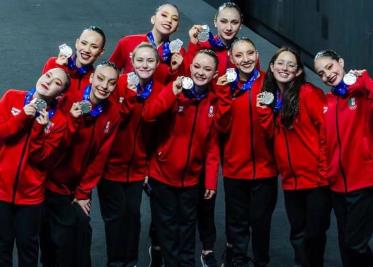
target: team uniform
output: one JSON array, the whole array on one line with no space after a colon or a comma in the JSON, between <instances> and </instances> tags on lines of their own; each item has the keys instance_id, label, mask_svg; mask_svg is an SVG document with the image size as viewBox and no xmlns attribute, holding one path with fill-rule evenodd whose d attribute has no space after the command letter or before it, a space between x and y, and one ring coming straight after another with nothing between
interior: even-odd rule
<instances>
[{"instance_id":1,"label":"team uniform","mask_svg":"<svg viewBox=\"0 0 373 267\"><path fill-rule=\"evenodd\" d=\"M144 112L144 120L149 121L156 119L160 130L157 143L157 147L150 161L149 174L149 184L151 188L150 199L151 199L152 221L155 227L160 246L163 254L166 266L195 266L194 259L196 210L197 206L201 172L205 171L205 181L204 188L216 191L217 181L219 156L217 134L213 123L216 110L216 98L211 92L201 96L191 96L183 92L175 96L172 90L172 83L168 86L164 88L156 99L147 103Z\"/></svg>"},{"instance_id":2,"label":"team uniform","mask_svg":"<svg viewBox=\"0 0 373 267\"><path fill-rule=\"evenodd\" d=\"M67 135L66 120L64 115L53 107L49 107L50 122L45 126L36 122L34 117L27 116L22 108L32 99L33 91L28 92L15 90L10 90L5 93L0 102L0 170L0 262L1 266L12 266L12 253L15 239L18 252L18 265L24 267L37 266L39 245L38 237L42 214L42 207L44 200L46 172L49 168L53 168L53 164L58 158L58 152Z\"/></svg>"},{"instance_id":3,"label":"team uniform","mask_svg":"<svg viewBox=\"0 0 373 267\"><path fill-rule=\"evenodd\" d=\"M226 212L226 228L227 240L232 246L233 261L237 264L247 264L248 260L247 253L250 236L250 226L252 230L252 244L254 257L253 261L258 266L265 266L269 261L269 246L271 219L277 198L277 170L273 153L273 145L265 131L260 125L259 117L255 107L256 96L261 91L265 74L254 69L253 73L257 78L252 80L251 87L245 87L242 81L238 81L237 86L218 86L215 90L220 98L216 119L216 126L222 134L223 156L222 162L223 168Z\"/></svg>"},{"instance_id":4,"label":"team uniform","mask_svg":"<svg viewBox=\"0 0 373 267\"><path fill-rule=\"evenodd\" d=\"M127 73L120 76L116 90L113 94L113 98L120 108L122 115L122 119L115 139L106 164L103 176L98 186L98 192L100 200L101 213L105 224L106 237L108 261L108 267L114 264L120 264L124 266L135 266L138 258L138 249L140 230L140 209L142 194L143 183L146 175L148 177L148 165L151 147L154 141L154 122L145 122L142 117L143 110L146 102L151 100L160 92L164 85L156 81L150 80L147 85L151 83L151 87L144 86L147 90L137 93L127 88ZM147 94L150 89L149 95Z\"/></svg>"},{"instance_id":5,"label":"team uniform","mask_svg":"<svg viewBox=\"0 0 373 267\"><path fill-rule=\"evenodd\" d=\"M373 256L368 244L373 232L373 151L372 143L373 139L373 81L365 71L355 84L349 86L347 95L342 97L331 93L327 93L327 108L326 117L328 150L330 155L330 165L328 172L333 193L333 207L337 218L339 242L344 266L373 266Z\"/></svg>"},{"instance_id":6,"label":"team uniform","mask_svg":"<svg viewBox=\"0 0 373 267\"><path fill-rule=\"evenodd\" d=\"M72 141L65 148L63 152L63 158L53 170L49 172L46 184L46 213L47 227L42 228L42 261L44 266L72 266L80 267L91 266L90 257L90 248L92 231L89 223L90 217L86 215L77 203L71 203L75 199L90 199L92 190L97 184L102 174L103 168L114 139L119 123L119 115L115 104L107 100L96 105L89 114L85 114L78 118L68 117L68 126ZM69 112L67 107L71 107L73 103L81 101L89 95L90 85L85 90L76 92L67 96L63 105L65 112Z\"/></svg>"},{"instance_id":7,"label":"team uniform","mask_svg":"<svg viewBox=\"0 0 373 267\"><path fill-rule=\"evenodd\" d=\"M150 33L146 34L130 35L121 38L118 42L112 54L108 60L115 63L118 68L122 70L122 73L127 73L133 71L132 61L131 58L133 50L140 44L143 42L151 43L158 51L161 60L159 65L154 75L154 79L158 80L160 82L165 84L172 80L177 76L179 72L183 72L182 65L177 71L172 71L170 65L171 53L165 44L167 42L164 42L156 48L155 45L151 40ZM184 53L184 49L181 49L180 53L183 55Z\"/></svg>"},{"instance_id":8,"label":"team uniform","mask_svg":"<svg viewBox=\"0 0 373 267\"><path fill-rule=\"evenodd\" d=\"M302 266L324 266L324 253L326 241L326 233L330 224L331 198L327 176L327 169L328 165L327 158L326 136L324 115L325 99L324 94L321 89L315 87L311 84L305 83L299 88L299 111L295 118L291 128L286 127L281 121L281 110L277 111L272 108L257 108L262 125L274 139L274 148L276 163L279 170L285 197L285 205L291 227L290 240L294 250L296 263ZM277 95L275 102L279 101Z\"/></svg>"}]
</instances>

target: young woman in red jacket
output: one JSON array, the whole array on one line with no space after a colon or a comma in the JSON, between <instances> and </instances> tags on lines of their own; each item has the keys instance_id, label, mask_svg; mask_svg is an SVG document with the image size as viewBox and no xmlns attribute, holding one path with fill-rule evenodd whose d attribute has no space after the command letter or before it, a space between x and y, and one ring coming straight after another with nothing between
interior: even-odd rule
<instances>
[{"instance_id":1,"label":"young woman in red jacket","mask_svg":"<svg viewBox=\"0 0 373 267\"><path fill-rule=\"evenodd\" d=\"M214 25L217 31L217 35L213 35L210 31L208 35L208 40L206 40L199 38L202 30L203 30L203 25L193 25L189 32L189 39L188 51L184 59L185 70L188 70L188 64L190 64L190 60L197 51L204 48L208 48L214 50L219 59L218 70L218 76L224 75L228 67L233 67L233 65L229 59L228 52L232 42L234 41L241 28L242 20L242 14L238 5L232 2L226 2L219 7L214 19ZM206 200L203 196L205 192L201 191L199 204L198 205L198 227L199 237L202 244L201 258L202 266L205 267L216 267L217 263L214 252L214 248L216 240L215 211L216 194L212 199ZM227 254L229 254L229 246Z\"/></svg>"},{"instance_id":2,"label":"young woman in red jacket","mask_svg":"<svg viewBox=\"0 0 373 267\"><path fill-rule=\"evenodd\" d=\"M42 71L44 73L50 69L58 67L62 68L71 76L71 84L67 92L78 91L82 92L90 82L89 81L90 77L94 70L93 65L99 57L103 54L106 41L105 33L98 27L94 26L90 26L82 31L81 35L77 39L75 43L75 54L70 54L63 50L59 53L58 57L50 57L45 64Z\"/></svg>"},{"instance_id":3,"label":"young woman in red jacket","mask_svg":"<svg viewBox=\"0 0 373 267\"><path fill-rule=\"evenodd\" d=\"M172 83L163 89L157 98L147 103L143 114L145 121L157 120L160 131L158 135L157 146L150 161L148 185L151 189L150 196L153 222L165 262L165 266L186 266L191 267L195 266L194 256L195 242L195 226L197 215L197 206L201 174L205 171L205 198L210 199L216 192L219 158L217 134L213 123L216 110L216 97L210 92L212 79L216 75L217 59L216 54L211 50L200 50L194 58L191 67L191 79L179 77Z\"/></svg>"},{"instance_id":4,"label":"young woman in red jacket","mask_svg":"<svg viewBox=\"0 0 373 267\"><path fill-rule=\"evenodd\" d=\"M57 98L69 85L69 77L61 68L54 68L42 75L38 80L35 87L31 91L8 90L0 101L0 186L0 266L8 267L12 266L14 240L16 242L18 257L18 267L38 267L39 241L39 232L41 221L44 196L46 172L48 168L53 168L54 161L58 159L58 149L66 138L67 129L65 116L57 108Z\"/></svg>"},{"instance_id":5,"label":"young woman in red jacket","mask_svg":"<svg viewBox=\"0 0 373 267\"><path fill-rule=\"evenodd\" d=\"M256 97L263 85L265 74L256 68L259 57L258 52L253 42L245 37L234 41L231 46L230 53L230 58L235 67L235 72L221 76L218 80L215 92L219 95L219 105L216 116L216 125L222 134L223 152L223 169L225 196L227 241L232 245L231 253L232 259L225 257L225 266L248 266L249 260L247 253L250 237L250 227L252 233L253 261L256 266L266 266L269 261L269 249L271 218L277 200L277 171L274 159L272 143L261 126L256 108Z\"/></svg>"},{"instance_id":6,"label":"young woman in red jacket","mask_svg":"<svg viewBox=\"0 0 373 267\"><path fill-rule=\"evenodd\" d=\"M180 49L178 53L170 50L170 36L177 31L179 25L180 13L176 5L167 3L161 5L156 9L155 13L151 18L151 22L153 26L152 30L145 34L129 35L124 37L119 40L109 60L117 65L119 69L121 69L123 73L128 73L134 70L133 69L131 58L133 50L142 42L147 42L157 49L160 57L160 63L157 69L155 77L163 83L169 82L177 74L179 67L181 68L183 49Z\"/></svg>"},{"instance_id":7,"label":"young woman in red jacket","mask_svg":"<svg viewBox=\"0 0 373 267\"><path fill-rule=\"evenodd\" d=\"M314 62L315 70L325 84L331 87L331 91L327 95L327 106L325 110L327 134L327 140L329 159L328 177L331 184L334 211L337 218L339 244L344 267L359 266L373 266L373 256L369 244L373 231L373 110L373 81L366 71L361 72L353 71L346 73L344 69L344 60L335 52L331 50L324 50L316 54Z\"/></svg>"},{"instance_id":8,"label":"young woman in red jacket","mask_svg":"<svg viewBox=\"0 0 373 267\"><path fill-rule=\"evenodd\" d=\"M304 67L297 52L290 48L281 48L274 55L270 61L262 92L257 97L257 110L260 115L261 123L268 133L274 140L275 159L280 173L285 200L285 206L291 228L290 240L295 252L295 263L300 266L307 267L324 267L324 255L326 240L326 232L330 226L331 197L326 172L327 168L326 139L324 116L323 112L325 104L325 98L322 90L305 81Z\"/></svg>"},{"instance_id":9,"label":"young woman in red jacket","mask_svg":"<svg viewBox=\"0 0 373 267\"><path fill-rule=\"evenodd\" d=\"M46 210L45 214L48 227L43 227L41 236L42 246L42 260L43 266L72 266L91 267L90 250L92 231L90 225L91 194L101 177L103 169L120 121L117 105L111 101L109 97L116 87L119 72L111 62L103 62L97 66L90 78L91 83L82 91L68 94L64 103L65 113L69 112L66 108L70 106L70 112L67 120L70 137L69 141L61 151L62 159L58 162L57 166L48 172L46 183Z\"/></svg>"},{"instance_id":10,"label":"young woman in red jacket","mask_svg":"<svg viewBox=\"0 0 373 267\"><path fill-rule=\"evenodd\" d=\"M107 161L101 181L98 186L98 193L100 201L101 213L105 224L106 240L108 260L107 266L115 264L128 267L136 265L138 257L138 249L140 230L140 211L143 183L146 176L148 176L149 154L154 141L154 122L144 122L142 115L146 102L156 97L163 85L154 79L154 74L159 63L158 51L150 43L142 43L134 49L132 56L133 72L121 75L118 81L117 89L113 95L114 101L120 105L123 117Z\"/></svg>"}]
</instances>

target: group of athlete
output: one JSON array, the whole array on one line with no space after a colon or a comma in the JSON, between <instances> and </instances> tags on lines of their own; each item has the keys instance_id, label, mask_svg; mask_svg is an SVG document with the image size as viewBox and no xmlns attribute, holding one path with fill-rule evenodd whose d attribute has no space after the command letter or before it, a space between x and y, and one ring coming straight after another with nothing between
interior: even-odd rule
<instances>
[{"instance_id":1,"label":"group of athlete","mask_svg":"<svg viewBox=\"0 0 373 267\"><path fill-rule=\"evenodd\" d=\"M294 266L323 267L326 237L332 209L337 219L339 247L344 267L373 266L373 257L369 244L373 230L373 82L366 70L344 71L344 60L333 50L322 50L315 55L314 70L331 91L327 93L306 81L304 66L297 51L289 47L279 48L271 59L265 72L261 68L258 49L252 40L238 36L242 23L241 9L235 3L227 2L219 7L213 21L218 34L213 35L207 25L193 25L189 31L189 42L183 49L181 40L172 40L171 36L178 30L180 15L178 7L168 3L158 7L151 18L152 28L148 33L125 36L120 39L108 60L94 66L104 50L106 37L102 29L92 26L84 29L75 42L75 51L65 45L61 46L59 55L48 59L36 84L29 90L7 90L0 101L0 267L12 266L14 242L17 247L19 267L37 267L39 256L43 267L89 267L92 232L90 221L92 190L97 187L101 213L105 226L107 267L135 267L138 260L142 192L149 196L151 211L150 241L150 267L195 267L195 234L197 225L202 248L201 263L203 267L219 266L214 251L216 232L214 217L219 168L221 167L225 194L225 221L226 245L223 261L224 267L269 266L272 215L276 204L279 178L283 189L286 212L290 226L290 241L294 251ZM253 253L248 257L250 240ZM271 266L284 266L273 262Z\"/></svg>"}]
</instances>

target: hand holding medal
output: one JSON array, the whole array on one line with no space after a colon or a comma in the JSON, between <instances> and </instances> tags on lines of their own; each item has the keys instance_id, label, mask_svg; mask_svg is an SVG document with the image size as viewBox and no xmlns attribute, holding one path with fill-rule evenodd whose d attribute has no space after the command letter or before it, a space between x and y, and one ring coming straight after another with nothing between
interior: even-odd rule
<instances>
[{"instance_id":1,"label":"hand holding medal","mask_svg":"<svg viewBox=\"0 0 373 267\"><path fill-rule=\"evenodd\" d=\"M208 25L202 25L201 27L201 31L198 33L197 38L199 42L203 42L208 41L210 32L210 29Z\"/></svg>"},{"instance_id":2,"label":"hand holding medal","mask_svg":"<svg viewBox=\"0 0 373 267\"><path fill-rule=\"evenodd\" d=\"M183 88L182 85L182 81L184 77L180 77L180 76L173 82L173 86L172 89L174 94L177 95L181 92Z\"/></svg>"},{"instance_id":3,"label":"hand holding medal","mask_svg":"<svg viewBox=\"0 0 373 267\"><path fill-rule=\"evenodd\" d=\"M60 65L66 65L68 61L68 57L69 58L72 56L73 52L72 48L66 44L63 44L59 46L59 52L58 56L56 60L56 63Z\"/></svg>"},{"instance_id":4,"label":"hand holding medal","mask_svg":"<svg viewBox=\"0 0 373 267\"><path fill-rule=\"evenodd\" d=\"M127 74L127 88L135 92L137 92L137 86L140 82L139 78L135 72L131 72Z\"/></svg>"},{"instance_id":5,"label":"hand holding medal","mask_svg":"<svg viewBox=\"0 0 373 267\"><path fill-rule=\"evenodd\" d=\"M274 95L270 92L265 91L260 93L257 96L257 107L265 108L266 107L270 105L271 105L274 100Z\"/></svg>"}]
</instances>

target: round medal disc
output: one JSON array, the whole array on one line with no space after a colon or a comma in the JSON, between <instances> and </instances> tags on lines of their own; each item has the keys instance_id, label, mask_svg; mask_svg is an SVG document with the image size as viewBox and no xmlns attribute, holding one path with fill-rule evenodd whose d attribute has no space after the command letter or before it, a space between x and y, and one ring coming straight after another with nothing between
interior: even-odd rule
<instances>
[{"instance_id":1,"label":"round medal disc","mask_svg":"<svg viewBox=\"0 0 373 267\"><path fill-rule=\"evenodd\" d=\"M193 86L194 84L192 79L188 77L183 77L182 80L182 85L183 89L189 90L189 89L193 88Z\"/></svg>"},{"instance_id":2,"label":"round medal disc","mask_svg":"<svg viewBox=\"0 0 373 267\"><path fill-rule=\"evenodd\" d=\"M46 109L47 105L47 102L45 100L41 99L36 99L35 103L36 109L39 112L45 109Z\"/></svg>"},{"instance_id":3,"label":"round medal disc","mask_svg":"<svg viewBox=\"0 0 373 267\"><path fill-rule=\"evenodd\" d=\"M351 85L355 83L357 79L357 76L350 72L346 74L345 74L343 78L343 82L347 85Z\"/></svg>"},{"instance_id":4,"label":"round medal disc","mask_svg":"<svg viewBox=\"0 0 373 267\"><path fill-rule=\"evenodd\" d=\"M237 78L237 74L234 68L228 68L226 72L227 77L227 81L230 83L236 80Z\"/></svg>"},{"instance_id":5,"label":"round medal disc","mask_svg":"<svg viewBox=\"0 0 373 267\"><path fill-rule=\"evenodd\" d=\"M179 53L182 47L183 43L180 39L176 39L176 40L171 41L169 45L169 46L171 53Z\"/></svg>"},{"instance_id":6,"label":"round medal disc","mask_svg":"<svg viewBox=\"0 0 373 267\"><path fill-rule=\"evenodd\" d=\"M90 101L86 100L84 100L79 103L79 104L83 114L86 114L90 112L92 108L92 103L91 105Z\"/></svg>"},{"instance_id":7,"label":"round medal disc","mask_svg":"<svg viewBox=\"0 0 373 267\"><path fill-rule=\"evenodd\" d=\"M270 92L263 92L262 95L263 95L262 98L262 103L266 105L270 105L274 100L274 95Z\"/></svg>"},{"instance_id":8,"label":"round medal disc","mask_svg":"<svg viewBox=\"0 0 373 267\"><path fill-rule=\"evenodd\" d=\"M135 85L139 84L140 80L139 82L139 78L135 72L130 72L129 74L128 72L127 80L128 84Z\"/></svg>"},{"instance_id":9,"label":"round medal disc","mask_svg":"<svg viewBox=\"0 0 373 267\"><path fill-rule=\"evenodd\" d=\"M197 37L198 41L203 42L207 41L209 38L209 34L210 30L208 25L203 25L202 27L202 31L198 33Z\"/></svg>"},{"instance_id":10,"label":"round medal disc","mask_svg":"<svg viewBox=\"0 0 373 267\"><path fill-rule=\"evenodd\" d=\"M71 56L73 53L73 51L71 47L66 44L63 44L59 46L60 53L66 56L67 57L71 57Z\"/></svg>"}]
</instances>

